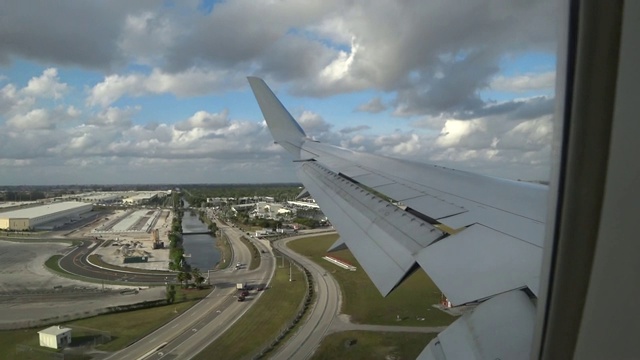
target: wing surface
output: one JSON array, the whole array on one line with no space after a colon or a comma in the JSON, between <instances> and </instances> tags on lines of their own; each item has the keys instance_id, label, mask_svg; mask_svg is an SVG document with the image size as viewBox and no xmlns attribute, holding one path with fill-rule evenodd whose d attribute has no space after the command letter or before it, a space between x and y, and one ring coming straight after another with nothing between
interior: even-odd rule
<instances>
[{"instance_id":1,"label":"wing surface","mask_svg":"<svg viewBox=\"0 0 640 360\"><path fill-rule=\"evenodd\" d=\"M541 185L494 178L432 165L423 164L358 152L310 140L261 78L250 77L249 81L275 140L294 156L299 178L342 236L336 246L346 244L383 296L388 295L415 266L421 266L454 305L483 302L475 311L474 321L464 317L453 323L465 328L491 326L491 321L481 314L486 311L494 313L491 303L511 303L516 309L528 308L520 299L529 297L522 290L534 296L538 295L538 287L546 211L547 188ZM514 293L518 296L502 296Z\"/></svg>"}]
</instances>

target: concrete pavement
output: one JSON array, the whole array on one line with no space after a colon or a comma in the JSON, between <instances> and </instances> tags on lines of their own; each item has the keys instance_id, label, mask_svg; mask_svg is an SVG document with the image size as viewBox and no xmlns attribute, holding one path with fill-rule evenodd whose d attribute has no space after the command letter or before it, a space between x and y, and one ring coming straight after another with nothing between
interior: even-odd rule
<instances>
[{"instance_id":1,"label":"concrete pavement","mask_svg":"<svg viewBox=\"0 0 640 360\"><path fill-rule=\"evenodd\" d=\"M277 249L301 264L312 274L316 295L316 302L310 310L306 320L291 337L274 355L271 359L305 359L311 356L329 330L340 310L341 302L341 293L337 281L319 265L305 257L294 252L285 245L290 241L310 236L311 235L309 235L280 240L274 243Z\"/></svg>"},{"instance_id":2,"label":"concrete pavement","mask_svg":"<svg viewBox=\"0 0 640 360\"><path fill-rule=\"evenodd\" d=\"M223 271L216 272L212 282L216 284L216 289L203 300L172 321L125 349L110 355L105 359L189 359L195 356L221 335L257 301L261 294L257 294L248 301L242 302L237 302L235 296L235 283L240 281L252 284L269 284L275 268L275 262L271 252L264 244L255 242L259 249L265 251L261 260L261 265L258 269L250 271L246 269L236 270L232 267ZM219 228L226 234L234 250L234 256L233 263L238 262L248 264L251 259L251 252L241 241L242 232L237 229L224 225L218 224Z\"/></svg>"}]
</instances>

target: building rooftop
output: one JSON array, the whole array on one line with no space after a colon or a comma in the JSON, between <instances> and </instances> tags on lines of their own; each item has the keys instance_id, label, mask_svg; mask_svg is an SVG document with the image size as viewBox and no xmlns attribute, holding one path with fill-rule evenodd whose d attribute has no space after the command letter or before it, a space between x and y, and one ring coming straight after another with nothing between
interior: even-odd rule
<instances>
[{"instance_id":1,"label":"building rooftop","mask_svg":"<svg viewBox=\"0 0 640 360\"><path fill-rule=\"evenodd\" d=\"M34 207L16 210L0 213L0 217L5 218L34 218L49 214L60 211L68 210L83 207L89 205L89 204L81 202L72 201L70 202L65 202L53 203L45 205Z\"/></svg>"},{"instance_id":2,"label":"building rooftop","mask_svg":"<svg viewBox=\"0 0 640 360\"><path fill-rule=\"evenodd\" d=\"M67 332L72 330L71 328L67 328L60 325L56 325L58 326L52 326L48 328L42 330L37 333L41 334L45 334L57 336L58 335L63 334Z\"/></svg>"}]
</instances>

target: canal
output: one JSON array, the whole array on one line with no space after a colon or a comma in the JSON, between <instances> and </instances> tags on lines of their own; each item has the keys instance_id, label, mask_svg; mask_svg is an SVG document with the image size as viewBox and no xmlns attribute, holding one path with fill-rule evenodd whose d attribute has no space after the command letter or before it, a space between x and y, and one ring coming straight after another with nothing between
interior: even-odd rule
<instances>
[{"instance_id":1,"label":"canal","mask_svg":"<svg viewBox=\"0 0 640 360\"><path fill-rule=\"evenodd\" d=\"M220 253L215 245L216 239L213 235L205 234L197 234L193 235L183 235L183 244L185 256L190 255L192 256L186 259L192 268L197 268L206 273L206 270L213 269L220 259ZM200 221L197 215L191 215L191 210L186 207L182 221L183 232L201 232L208 231L207 225Z\"/></svg>"}]
</instances>

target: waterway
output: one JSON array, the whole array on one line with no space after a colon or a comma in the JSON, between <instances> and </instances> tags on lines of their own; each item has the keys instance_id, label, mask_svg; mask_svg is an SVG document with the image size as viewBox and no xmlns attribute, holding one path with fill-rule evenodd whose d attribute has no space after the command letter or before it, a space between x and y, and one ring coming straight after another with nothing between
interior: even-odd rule
<instances>
[{"instance_id":1,"label":"waterway","mask_svg":"<svg viewBox=\"0 0 640 360\"><path fill-rule=\"evenodd\" d=\"M192 256L186 260L193 268L197 267L203 272L209 269L213 269L221 257L217 247L215 246L216 240L214 236L207 234L197 234L195 235L183 235L183 246L185 251L185 255L189 254ZM208 231L207 225L200 221L197 215L191 216L190 209L185 209L182 221L183 232L199 232Z\"/></svg>"}]
</instances>

